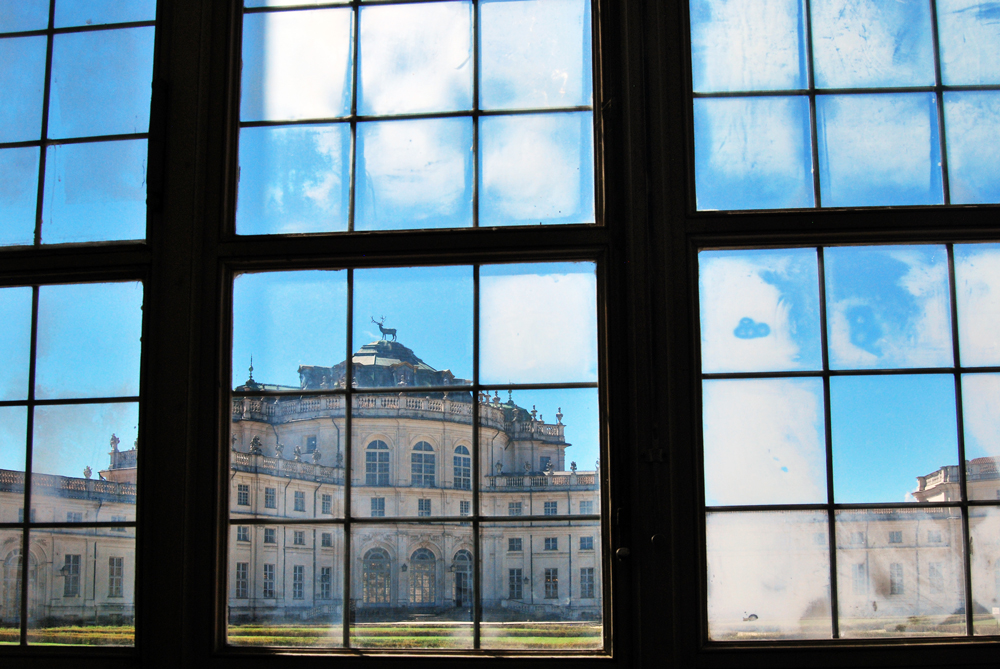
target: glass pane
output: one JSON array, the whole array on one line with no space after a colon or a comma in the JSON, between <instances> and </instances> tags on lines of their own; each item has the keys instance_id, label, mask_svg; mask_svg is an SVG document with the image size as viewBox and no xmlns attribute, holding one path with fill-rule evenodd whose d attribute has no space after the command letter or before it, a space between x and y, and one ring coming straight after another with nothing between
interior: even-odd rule
<instances>
[{"instance_id":1,"label":"glass pane","mask_svg":"<svg viewBox=\"0 0 1000 669\"><path fill-rule=\"evenodd\" d=\"M472 106L473 60L472 47L472 4L468 2L443 2L439 3L364 7L361 11L360 24L358 112L363 115L469 110Z\"/></svg>"},{"instance_id":2,"label":"glass pane","mask_svg":"<svg viewBox=\"0 0 1000 669\"><path fill-rule=\"evenodd\" d=\"M484 383L557 383L597 381L597 332L595 263L587 262L573 263L487 265L480 269L480 381Z\"/></svg>"},{"instance_id":3,"label":"glass pane","mask_svg":"<svg viewBox=\"0 0 1000 669\"><path fill-rule=\"evenodd\" d=\"M76 26L145 21L153 21L156 17L156 0L131 0L124 2L117 0L56 0L55 7L55 28Z\"/></svg>"},{"instance_id":4,"label":"glass pane","mask_svg":"<svg viewBox=\"0 0 1000 669\"><path fill-rule=\"evenodd\" d=\"M706 519L708 582L708 622L710 639L717 641L767 641L779 639L831 639L830 577L827 516L825 512L795 511L791 512L708 513Z\"/></svg>"},{"instance_id":5,"label":"glass pane","mask_svg":"<svg viewBox=\"0 0 1000 669\"><path fill-rule=\"evenodd\" d=\"M482 606L481 647L485 649L526 650L597 650L603 647L602 601L604 577L601 566L601 536L599 520L566 522L492 523L483 525L481 541L482 569Z\"/></svg>"},{"instance_id":6,"label":"glass pane","mask_svg":"<svg viewBox=\"0 0 1000 669\"><path fill-rule=\"evenodd\" d=\"M298 519L343 517L345 432L345 401L342 395L308 396L238 397L233 399L232 412L230 466L233 473L230 479L230 514L234 521L250 518L275 517Z\"/></svg>"},{"instance_id":7,"label":"glass pane","mask_svg":"<svg viewBox=\"0 0 1000 669\"><path fill-rule=\"evenodd\" d=\"M970 552L974 634L979 635L1000 635L1000 510L996 507L971 507L969 520L970 544L974 549Z\"/></svg>"},{"instance_id":8,"label":"glass pane","mask_svg":"<svg viewBox=\"0 0 1000 669\"><path fill-rule=\"evenodd\" d=\"M757 209L811 207L814 201L808 99L804 97L754 97L723 99L694 99L695 162L697 193L698 210Z\"/></svg>"},{"instance_id":9,"label":"glass pane","mask_svg":"<svg viewBox=\"0 0 1000 669\"><path fill-rule=\"evenodd\" d=\"M245 526L230 526L228 572L228 617L227 640L230 645L257 647L267 646L288 647L341 647L343 639L343 554L343 528L335 525Z\"/></svg>"},{"instance_id":10,"label":"glass pane","mask_svg":"<svg viewBox=\"0 0 1000 669\"><path fill-rule=\"evenodd\" d=\"M952 204L1000 203L1000 149L994 140L1000 133L1000 93L993 92L944 93L950 198Z\"/></svg>"},{"instance_id":11,"label":"glass pane","mask_svg":"<svg viewBox=\"0 0 1000 669\"><path fill-rule=\"evenodd\" d=\"M1000 431L1000 374L963 374L962 379L962 401L968 499L991 499L1000 500L1000 444L996 439ZM959 472L948 469L941 471L939 476L927 477L926 488L939 487L942 491L947 490L949 498L959 499Z\"/></svg>"},{"instance_id":12,"label":"glass pane","mask_svg":"<svg viewBox=\"0 0 1000 669\"><path fill-rule=\"evenodd\" d=\"M358 269L354 275L354 379L358 387L388 387L462 385L471 383L472 366L473 272L470 266Z\"/></svg>"},{"instance_id":13,"label":"glass pane","mask_svg":"<svg viewBox=\"0 0 1000 669\"><path fill-rule=\"evenodd\" d=\"M244 7L248 8L267 7L297 6L320 5L348 4L349 0L244 0Z\"/></svg>"},{"instance_id":14,"label":"glass pane","mask_svg":"<svg viewBox=\"0 0 1000 669\"><path fill-rule=\"evenodd\" d=\"M155 29L150 27L94 31L55 35L53 45L51 93L48 132L50 137L58 138L147 132L149 123L152 68Z\"/></svg>"},{"instance_id":15,"label":"glass pane","mask_svg":"<svg viewBox=\"0 0 1000 669\"><path fill-rule=\"evenodd\" d=\"M238 234L278 234L346 231L348 226L351 150L350 125L341 123L327 126L261 127L242 128L240 132L240 153L239 182L236 226Z\"/></svg>"},{"instance_id":16,"label":"glass pane","mask_svg":"<svg viewBox=\"0 0 1000 669\"><path fill-rule=\"evenodd\" d=\"M592 100L590 3L585 0L561 0L551 1L530 0L511 2L480 2L481 57L482 61L480 106L485 109L539 108L591 105Z\"/></svg>"},{"instance_id":17,"label":"glass pane","mask_svg":"<svg viewBox=\"0 0 1000 669\"><path fill-rule=\"evenodd\" d=\"M29 541L29 591L27 640L29 644L73 646L134 646L135 588L135 540L132 532L116 532L116 528L82 528L32 531ZM97 506L98 502L74 502L73 507L86 508Z\"/></svg>"},{"instance_id":18,"label":"glass pane","mask_svg":"<svg viewBox=\"0 0 1000 669\"><path fill-rule=\"evenodd\" d=\"M20 639L20 610L21 612L23 575L22 568L22 533L20 529L12 530L0 530L0 556L3 580L2 585L2 599L0 599L0 645L18 644ZM29 582L29 595L37 596L37 560L35 560L35 583ZM16 518L9 518L10 522L16 522ZM9 520L5 516L4 521Z\"/></svg>"},{"instance_id":19,"label":"glass pane","mask_svg":"<svg viewBox=\"0 0 1000 669\"><path fill-rule=\"evenodd\" d=\"M929 4L925 1L893 2L872 2L868 0L811 0L811 22L813 34L813 60L815 71L815 85L819 88L894 87L901 86L929 86L934 84L934 67Z\"/></svg>"},{"instance_id":20,"label":"glass pane","mask_svg":"<svg viewBox=\"0 0 1000 669\"><path fill-rule=\"evenodd\" d=\"M0 61L6 64L0 71L0 89L5 92L0 98L0 142L36 140L40 137L44 87L47 37L37 37L11 38L0 40Z\"/></svg>"},{"instance_id":21,"label":"glass pane","mask_svg":"<svg viewBox=\"0 0 1000 669\"><path fill-rule=\"evenodd\" d=\"M37 522L100 522L117 520L113 515L126 516L120 520L133 520L137 478L138 404L133 402L121 403L40 406L35 408L32 454L32 511ZM66 498L82 502L67 505Z\"/></svg>"},{"instance_id":22,"label":"glass pane","mask_svg":"<svg viewBox=\"0 0 1000 669\"><path fill-rule=\"evenodd\" d=\"M798 370L805 369L819 370L821 365L817 259L815 249L784 249L775 251L756 250L738 251L703 251L699 253L700 274L699 279L702 369L703 373Z\"/></svg>"},{"instance_id":23,"label":"glass pane","mask_svg":"<svg viewBox=\"0 0 1000 669\"><path fill-rule=\"evenodd\" d=\"M599 397L597 389L561 389L557 390L517 390L480 397L481 434L490 436L480 440L482 478L480 508L482 515L506 516L531 515L588 515L600 513L600 478L598 474L600 453Z\"/></svg>"},{"instance_id":24,"label":"glass pane","mask_svg":"<svg viewBox=\"0 0 1000 669\"><path fill-rule=\"evenodd\" d=\"M43 211L42 240L46 243L141 239L145 238L146 220L146 190L147 140L88 143L48 146L47 153Z\"/></svg>"},{"instance_id":25,"label":"glass pane","mask_svg":"<svg viewBox=\"0 0 1000 669\"><path fill-rule=\"evenodd\" d=\"M1000 342L996 335L1000 328L1000 245L974 244L974 245L954 245L956 285L961 363L966 366L983 366L1000 365Z\"/></svg>"},{"instance_id":26,"label":"glass pane","mask_svg":"<svg viewBox=\"0 0 1000 669\"><path fill-rule=\"evenodd\" d=\"M836 515L839 626L841 638L874 638L944 636L966 635L964 560L961 513L958 508L924 510L908 509L874 509L839 511Z\"/></svg>"},{"instance_id":27,"label":"glass pane","mask_svg":"<svg viewBox=\"0 0 1000 669\"><path fill-rule=\"evenodd\" d=\"M0 150L0 172L5 176L0 182L0 245L22 244L33 244L37 198L37 184L39 168L39 150L35 147Z\"/></svg>"},{"instance_id":28,"label":"glass pane","mask_svg":"<svg viewBox=\"0 0 1000 669\"><path fill-rule=\"evenodd\" d=\"M346 348L347 285L345 271L299 271L286 272L246 273L235 277L233 292L233 350L232 379L233 387L274 389L287 388L332 387L343 383L343 364ZM243 382L243 371L248 362L250 378ZM333 364L340 368L339 374L334 374ZM252 378L256 369L257 379Z\"/></svg>"},{"instance_id":29,"label":"glass pane","mask_svg":"<svg viewBox=\"0 0 1000 669\"><path fill-rule=\"evenodd\" d=\"M827 207L943 204L936 102L932 93L853 95L817 96L817 125L822 205Z\"/></svg>"},{"instance_id":30,"label":"glass pane","mask_svg":"<svg viewBox=\"0 0 1000 669\"><path fill-rule=\"evenodd\" d=\"M351 103L351 73L353 14L349 8L249 14L244 17L241 117L243 121L266 120L286 120L339 117L349 114Z\"/></svg>"},{"instance_id":31,"label":"glass pane","mask_svg":"<svg viewBox=\"0 0 1000 669\"><path fill-rule=\"evenodd\" d=\"M33 30L41 30L47 28L49 11L49 0L0 0L0 32L15 32Z\"/></svg>"},{"instance_id":32,"label":"glass pane","mask_svg":"<svg viewBox=\"0 0 1000 669\"><path fill-rule=\"evenodd\" d=\"M29 359L31 328L32 289L28 287L0 288L0 350L4 351L5 364L0 367L0 400L15 400L27 398L28 390Z\"/></svg>"},{"instance_id":33,"label":"glass pane","mask_svg":"<svg viewBox=\"0 0 1000 669\"><path fill-rule=\"evenodd\" d=\"M142 283L110 283L44 286L39 289L38 330L35 392L38 398L99 397L134 396L139 394L139 372L143 290Z\"/></svg>"},{"instance_id":34,"label":"glass pane","mask_svg":"<svg viewBox=\"0 0 1000 669\"><path fill-rule=\"evenodd\" d=\"M825 260L830 366L835 369L945 367L953 365L952 335L947 254L944 246L885 246L881 247L842 247L825 249Z\"/></svg>"},{"instance_id":35,"label":"glass pane","mask_svg":"<svg viewBox=\"0 0 1000 669\"><path fill-rule=\"evenodd\" d=\"M953 501L959 499L957 489L939 490L927 484L937 473L956 468L958 463L955 406L955 384L952 375L847 376L830 379L830 391L835 500L841 503Z\"/></svg>"},{"instance_id":36,"label":"glass pane","mask_svg":"<svg viewBox=\"0 0 1000 669\"><path fill-rule=\"evenodd\" d=\"M358 150L355 230L463 227L472 226L473 127L472 118L447 118L426 120L361 123L357 126Z\"/></svg>"},{"instance_id":37,"label":"glass pane","mask_svg":"<svg viewBox=\"0 0 1000 669\"><path fill-rule=\"evenodd\" d=\"M799 89L806 87L804 40L804 8L801 0L766 0L750 3L728 0L690 0L693 84L695 92L712 92Z\"/></svg>"},{"instance_id":38,"label":"glass pane","mask_svg":"<svg viewBox=\"0 0 1000 669\"><path fill-rule=\"evenodd\" d=\"M474 537L468 525L454 524L405 524L353 525L351 541L352 564L351 583L351 646L362 648L411 648L432 649L471 648L473 644L471 579L468 566L473 549Z\"/></svg>"},{"instance_id":39,"label":"glass pane","mask_svg":"<svg viewBox=\"0 0 1000 669\"><path fill-rule=\"evenodd\" d=\"M1000 10L995 3L978 0L937 0L938 26L941 55L942 82L948 85L975 84L1000 84L1000 60L996 56L996 46L1000 41Z\"/></svg>"},{"instance_id":40,"label":"glass pane","mask_svg":"<svg viewBox=\"0 0 1000 669\"><path fill-rule=\"evenodd\" d=\"M827 500L823 390L822 379L756 379L752 380L711 380L703 382L703 416L706 505L821 503Z\"/></svg>"},{"instance_id":41,"label":"glass pane","mask_svg":"<svg viewBox=\"0 0 1000 669\"><path fill-rule=\"evenodd\" d=\"M479 219L480 227L594 222L593 125L591 112L482 117L479 124L481 160Z\"/></svg>"},{"instance_id":42,"label":"glass pane","mask_svg":"<svg viewBox=\"0 0 1000 669\"><path fill-rule=\"evenodd\" d=\"M0 408L0 466L0 490L17 493L16 497L23 509L22 495L24 482L27 415L25 407L8 406ZM0 522L21 522L19 518L5 517L12 511L9 509L0 516Z\"/></svg>"}]
</instances>

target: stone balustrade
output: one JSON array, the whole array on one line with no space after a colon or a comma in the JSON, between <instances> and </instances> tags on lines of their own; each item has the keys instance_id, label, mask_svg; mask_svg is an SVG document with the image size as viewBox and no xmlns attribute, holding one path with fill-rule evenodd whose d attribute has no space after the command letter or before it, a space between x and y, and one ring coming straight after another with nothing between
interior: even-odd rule
<instances>
[{"instance_id":1,"label":"stone balustrade","mask_svg":"<svg viewBox=\"0 0 1000 669\"><path fill-rule=\"evenodd\" d=\"M32 491L33 495L50 496L106 502L120 502L134 504L136 495L136 485L131 483L109 481L97 479L86 479L45 474L32 474ZM0 470L0 492L23 492L25 477L24 472L12 470Z\"/></svg>"},{"instance_id":2,"label":"stone balustrade","mask_svg":"<svg viewBox=\"0 0 1000 669\"><path fill-rule=\"evenodd\" d=\"M560 472L549 475L538 474L514 475L510 474L490 475L485 477L487 481L487 489L522 490L558 487L562 489L596 489L596 472L564 473Z\"/></svg>"}]
</instances>

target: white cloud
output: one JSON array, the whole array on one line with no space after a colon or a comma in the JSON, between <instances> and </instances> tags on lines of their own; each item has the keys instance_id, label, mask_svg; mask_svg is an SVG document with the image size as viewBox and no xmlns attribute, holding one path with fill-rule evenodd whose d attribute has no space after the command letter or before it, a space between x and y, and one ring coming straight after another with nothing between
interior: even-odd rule
<instances>
[{"instance_id":1,"label":"white cloud","mask_svg":"<svg viewBox=\"0 0 1000 669\"><path fill-rule=\"evenodd\" d=\"M964 423L964 429L966 433L966 459L971 459L984 456L1000 456L1000 374L965 374L962 379L962 399Z\"/></svg>"},{"instance_id":2,"label":"white cloud","mask_svg":"<svg viewBox=\"0 0 1000 669\"><path fill-rule=\"evenodd\" d=\"M1000 193L998 174L1000 167L1000 144L996 141L1000 132L1000 95L993 91L953 93L945 96L945 115L947 126L949 182L952 203L994 203Z\"/></svg>"},{"instance_id":3,"label":"white cloud","mask_svg":"<svg viewBox=\"0 0 1000 669\"><path fill-rule=\"evenodd\" d=\"M956 287L962 364L968 366L1000 365L1000 247L991 245L979 247L956 247Z\"/></svg>"},{"instance_id":4,"label":"white cloud","mask_svg":"<svg viewBox=\"0 0 1000 669\"><path fill-rule=\"evenodd\" d=\"M93 471L93 478L98 478L97 472L108 467L110 463L108 456L110 449L109 441L113 432L120 440L119 449L131 448L138 435L138 403L110 403L38 407L35 414L32 468L34 472L77 477L82 477L84 468L89 465Z\"/></svg>"}]
</instances>

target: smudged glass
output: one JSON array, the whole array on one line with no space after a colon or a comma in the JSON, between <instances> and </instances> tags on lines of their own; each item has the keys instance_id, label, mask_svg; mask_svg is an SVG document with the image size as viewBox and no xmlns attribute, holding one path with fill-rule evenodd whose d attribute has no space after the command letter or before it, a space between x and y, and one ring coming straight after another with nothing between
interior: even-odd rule
<instances>
[{"instance_id":1,"label":"smudged glass","mask_svg":"<svg viewBox=\"0 0 1000 669\"><path fill-rule=\"evenodd\" d=\"M1000 148L994 139L1000 135L1000 92L994 91L970 92L944 93L950 198L952 204L980 204L1000 202Z\"/></svg>"},{"instance_id":2,"label":"smudged glass","mask_svg":"<svg viewBox=\"0 0 1000 669\"><path fill-rule=\"evenodd\" d=\"M968 499L1000 499L1000 448L996 436L1000 431L1000 374L962 374L962 402L966 465L966 479ZM958 479L956 471L954 476L942 477L941 483L943 488L958 488Z\"/></svg>"},{"instance_id":3,"label":"smudged glass","mask_svg":"<svg viewBox=\"0 0 1000 669\"><path fill-rule=\"evenodd\" d=\"M79 26L156 20L156 0L129 0L125 2L118 0L57 0L55 4L55 13L54 20L56 28Z\"/></svg>"},{"instance_id":4,"label":"smudged glass","mask_svg":"<svg viewBox=\"0 0 1000 669\"><path fill-rule=\"evenodd\" d=\"M28 245L33 243L37 198L37 186L39 166L39 149L35 147L25 147L0 150L0 173L4 174L4 179L0 183L0 245Z\"/></svg>"},{"instance_id":5,"label":"smudged glass","mask_svg":"<svg viewBox=\"0 0 1000 669\"><path fill-rule=\"evenodd\" d=\"M965 366L987 366L1000 365L1000 342L996 335L1000 328L1000 244L956 244L954 249L957 305L961 362Z\"/></svg>"},{"instance_id":6,"label":"smudged glass","mask_svg":"<svg viewBox=\"0 0 1000 669\"><path fill-rule=\"evenodd\" d=\"M0 400L13 400L26 399L28 394L29 356L30 351L32 292L31 287L13 287L0 289L0 350L4 350L5 364L0 367Z\"/></svg>"},{"instance_id":7,"label":"smudged glass","mask_svg":"<svg viewBox=\"0 0 1000 669\"><path fill-rule=\"evenodd\" d=\"M0 69L0 89L5 92L0 98L0 142L36 140L40 137L45 73L46 47L47 39L43 36L0 39L0 61L6 65Z\"/></svg>"},{"instance_id":8,"label":"smudged glass","mask_svg":"<svg viewBox=\"0 0 1000 669\"><path fill-rule=\"evenodd\" d=\"M1000 635L1000 578L1000 508L993 506L986 507L971 507L969 521L970 545L974 547L970 555L972 597L975 614L973 618L974 634L995 636Z\"/></svg>"},{"instance_id":9,"label":"smudged glass","mask_svg":"<svg viewBox=\"0 0 1000 669\"><path fill-rule=\"evenodd\" d=\"M996 56L996 46L1000 41L1000 9L995 2L983 2L979 0L937 0L938 27L941 55L942 82L947 85L983 85L1000 83L1000 60Z\"/></svg>"}]
</instances>

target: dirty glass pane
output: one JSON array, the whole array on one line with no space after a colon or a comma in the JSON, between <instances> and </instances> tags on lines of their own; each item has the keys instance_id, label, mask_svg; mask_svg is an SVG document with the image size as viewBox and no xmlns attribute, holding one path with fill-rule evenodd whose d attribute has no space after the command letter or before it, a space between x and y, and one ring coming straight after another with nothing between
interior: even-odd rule
<instances>
[{"instance_id":1,"label":"dirty glass pane","mask_svg":"<svg viewBox=\"0 0 1000 669\"><path fill-rule=\"evenodd\" d=\"M934 84L933 46L931 36L930 5L925 1L897 2L873 2L869 0L811 0L811 16L815 85L819 88L895 87L902 86L930 86Z\"/></svg>"},{"instance_id":2,"label":"dirty glass pane","mask_svg":"<svg viewBox=\"0 0 1000 669\"><path fill-rule=\"evenodd\" d=\"M965 366L985 366L1000 365L1000 339L995 335L1000 329L1000 245L990 244L954 245L957 305L961 362Z\"/></svg>"},{"instance_id":3,"label":"dirty glass pane","mask_svg":"<svg viewBox=\"0 0 1000 669\"><path fill-rule=\"evenodd\" d=\"M822 379L752 379L748 380L709 380L703 382L703 417L706 505L822 503L827 499Z\"/></svg>"},{"instance_id":4,"label":"dirty glass pane","mask_svg":"<svg viewBox=\"0 0 1000 669\"><path fill-rule=\"evenodd\" d=\"M958 636L966 634L964 561L961 510L952 508L921 510L920 509L875 509L837 511L836 518L839 625L841 638L872 638Z\"/></svg>"},{"instance_id":5,"label":"dirty glass pane","mask_svg":"<svg viewBox=\"0 0 1000 669\"><path fill-rule=\"evenodd\" d=\"M481 174L480 178L479 225L484 226L589 223L594 221L593 122L591 112L549 114L484 117L480 119L479 132Z\"/></svg>"},{"instance_id":6,"label":"dirty glass pane","mask_svg":"<svg viewBox=\"0 0 1000 669\"><path fill-rule=\"evenodd\" d=\"M46 36L0 39L0 61L6 65L0 69L0 89L5 92L0 98L0 142L36 140L40 137L44 87L46 51Z\"/></svg>"},{"instance_id":7,"label":"dirty glass pane","mask_svg":"<svg viewBox=\"0 0 1000 669\"><path fill-rule=\"evenodd\" d=\"M711 639L717 641L736 641L790 639L831 639L828 528L826 512L796 511L794 512L708 513L706 519L708 584L708 632Z\"/></svg>"},{"instance_id":8,"label":"dirty glass pane","mask_svg":"<svg viewBox=\"0 0 1000 669\"><path fill-rule=\"evenodd\" d=\"M342 527L335 525L240 526L232 525L229 532L227 642L233 646L264 647L341 647L343 640L344 583L343 566L344 543Z\"/></svg>"},{"instance_id":9,"label":"dirty glass pane","mask_svg":"<svg viewBox=\"0 0 1000 669\"><path fill-rule=\"evenodd\" d=\"M995 2L984 2L980 0L937 0L938 25L941 55L942 82L947 85L976 84L1000 84L1000 60L996 56L996 46L1000 41L1000 9Z\"/></svg>"},{"instance_id":10,"label":"dirty glass pane","mask_svg":"<svg viewBox=\"0 0 1000 669\"><path fill-rule=\"evenodd\" d=\"M603 646L603 591L604 577L601 567L601 534L599 521L490 523L483 526L481 540L482 570L481 576L483 621L481 627L481 645L483 649L512 650L600 650Z\"/></svg>"},{"instance_id":11,"label":"dirty glass pane","mask_svg":"<svg viewBox=\"0 0 1000 669\"><path fill-rule=\"evenodd\" d=\"M156 20L156 0L129 0L125 2L118 0L55 0L55 28L65 27Z\"/></svg>"},{"instance_id":12,"label":"dirty glass pane","mask_svg":"<svg viewBox=\"0 0 1000 669\"><path fill-rule=\"evenodd\" d=\"M25 468L26 428L26 408L17 406L0 407L0 467L0 485L4 491L17 493L19 501L23 492L23 476ZM0 514L0 522L21 522L16 518L7 518ZM23 501L20 506L23 510Z\"/></svg>"},{"instance_id":13,"label":"dirty glass pane","mask_svg":"<svg viewBox=\"0 0 1000 669\"><path fill-rule=\"evenodd\" d=\"M596 268L593 262L573 263L483 265L480 276L480 381L484 383L542 383L597 382L597 364Z\"/></svg>"},{"instance_id":14,"label":"dirty glass pane","mask_svg":"<svg viewBox=\"0 0 1000 669\"><path fill-rule=\"evenodd\" d=\"M749 3L730 0L690 0L693 86L696 92L714 92L797 89L806 87L804 40L804 8L802 0L765 0Z\"/></svg>"},{"instance_id":15,"label":"dirty glass pane","mask_svg":"<svg viewBox=\"0 0 1000 669\"><path fill-rule=\"evenodd\" d=\"M232 386L250 389L294 389L324 383L321 373L316 375L315 370L342 364L345 356L347 287L345 271L298 271L280 272L244 273L235 278L233 292L233 349ZM328 373L326 384L342 383L343 369L337 378Z\"/></svg>"},{"instance_id":16,"label":"dirty glass pane","mask_svg":"<svg viewBox=\"0 0 1000 669\"><path fill-rule=\"evenodd\" d=\"M0 645L17 645L20 639L20 615L22 599L22 543L23 535L20 529L0 529L0 551L0 569L2 569L2 599L0 599ZM29 594L34 594L37 598L37 567L35 568L36 581L31 585L35 586ZM3 521L16 522L17 516L4 516Z\"/></svg>"},{"instance_id":17,"label":"dirty glass pane","mask_svg":"<svg viewBox=\"0 0 1000 669\"><path fill-rule=\"evenodd\" d=\"M141 239L145 238L146 214L147 140L131 140L127 141L71 144L49 146L47 152L41 237L44 243L53 243Z\"/></svg>"},{"instance_id":18,"label":"dirty glass pane","mask_svg":"<svg viewBox=\"0 0 1000 669\"><path fill-rule=\"evenodd\" d=\"M354 274L354 305L353 344L354 377L358 387L395 387L401 391L406 386L466 385L471 383L472 363L473 272L470 266L357 269Z\"/></svg>"},{"instance_id":19,"label":"dirty glass pane","mask_svg":"<svg viewBox=\"0 0 1000 669\"><path fill-rule=\"evenodd\" d=\"M722 99L695 99L694 106L695 174L697 190L697 205L699 210L759 209L810 207L814 205L808 99L803 96L790 97L778 96Z\"/></svg>"},{"instance_id":20,"label":"dirty glass pane","mask_svg":"<svg viewBox=\"0 0 1000 669\"><path fill-rule=\"evenodd\" d=\"M479 398L480 429L497 437L480 441L481 470L484 477L481 484L480 511L483 515L499 516L526 515L587 515L600 513L600 482L599 467L600 447L599 396L597 388L578 389L494 391Z\"/></svg>"},{"instance_id":21,"label":"dirty glass pane","mask_svg":"<svg viewBox=\"0 0 1000 669\"><path fill-rule=\"evenodd\" d=\"M915 205L943 204L936 102L933 93L850 95L817 96L817 128L822 202L824 207Z\"/></svg>"},{"instance_id":22,"label":"dirty glass pane","mask_svg":"<svg viewBox=\"0 0 1000 669\"><path fill-rule=\"evenodd\" d=\"M38 398L100 397L133 396L139 393L139 369L143 287L141 283L107 283L43 286L39 289L38 332L35 393Z\"/></svg>"},{"instance_id":23,"label":"dirty glass pane","mask_svg":"<svg viewBox=\"0 0 1000 669\"><path fill-rule=\"evenodd\" d=\"M480 106L485 109L541 108L590 105L592 101L590 4L587 0L530 0L510 2L480 2L481 60Z\"/></svg>"},{"instance_id":24,"label":"dirty glass pane","mask_svg":"<svg viewBox=\"0 0 1000 669\"><path fill-rule=\"evenodd\" d=\"M970 543L974 548L970 553L974 634L979 635L1000 635L1000 510L996 507L971 507L969 521Z\"/></svg>"},{"instance_id":25,"label":"dirty glass pane","mask_svg":"<svg viewBox=\"0 0 1000 669\"><path fill-rule=\"evenodd\" d=\"M39 152L38 147L26 147L0 150L0 171L5 177L0 183L0 245L18 244L23 245L32 244L34 231L37 200L37 191Z\"/></svg>"},{"instance_id":26,"label":"dirty glass pane","mask_svg":"<svg viewBox=\"0 0 1000 669\"><path fill-rule=\"evenodd\" d=\"M356 128L358 145L355 230L472 227L473 125L471 117L361 123Z\"/></svg>"},{"instance_id":27,"label":"dirty glass pane","mask_svg":"<svg viewBox=\"0 0 1000 669\"><path fill-rule=\"evenodd\" d=\"M1000 432L1000 374L963 374L962 379L962 400L968 498L982 500L1000 500L1000 444L995 436ZM958 498L958 472L943 472L936 484L943 490L951 488L953 497Z\"/></svg>"},{"instance_id":28,"label":"dirty glass pane","mask_svg":"<svg viewBox=\"0 0 1000 669\"><path fill-rule=\"evenodd\" d=\"M958 464L954 378L948 374L935 375L917 374L911 375L833 377L830 381L831 420L835 501L844 503L956 501L960 498L957 487L936 488L935 482Z\"/></svg>"},{"instance_id":29,"label":"dirty glass pane","mask_svg":"<svg viewBox=\"0 0 1000 669\"><path fill-rule=\"evenodd\" d=\"M14 32L45 29L48 24L49 0L0 0L0 32Z\"/></svg>"},{"instance_id":30,"label":"dirty glass pane","mask_svg":"<svg viewBox=\"0 0 1000 669\"><path fill-rule=\"evenodd\" d=\"M471 572L466 566L473 551L474 536L469 526L460 523L412 524L399 523L371 525L352 524L351 548L353 568L351 574L351 618L350 631L352 647L426 649L473 648Z\"/></svg>"},{"instance_id":31,"label":"dirty glass pane","mask_svg":"<svg viewBox=\"0 0 1000 669\"><path fill-rule=\"evenodd\" d=\"M238 234L277 234L345 231L348 225L350 174L350 125L342 124L281 127L249 127L240 130L240 169L236 223Z\"/></svg>"},{"instance_id":32,"label":"dirty glass pane","mask_svg":"<svg viewBox=\"0 0 1000 669\"><path fill-rule=\"evenodd\" d=\"M802 370L819 370L821 365L817 258L815 249L781 249L783 250L703 251L699 253L700 274L699 279L702 369L703 373Z\"/></svg>"},{"instance_id":33,"label":"dirty glass pane","mask_svg":"<svg viewBox=\"0 0 1000 669\"><path fill-rule=\"evenodd\" d=\"M266 120L288 120L341 117L350 114L353 13L349 8L248 14L244 18L241 117L243 121Z\"/></svg>"},{"instance_id":34,"label":"dirty glass pane","mask_svg":"<svg viewBox=\"0 0 1000 669\"><path fill-rule=\"evenodd\" d=\"M358 113L362 115L452 111L471 109L473 75L472 32L472 4L468 2L441 2L441 3L371 6L361 9L360 23Z\"/></svg>"},{"instance_id":35,"label":"dirty glass pane","mask_svg":"<svg viewBox=\"0 0 1000 669\"><path fill-rule=\"evenodd\" d=\"M944 246L837 247L825 249L825 262L830 366L835 369L945 367L953 365L952 336L947 252Z\"/></svg>"},{"instance_id":36,"label":"dirty glass pane","mask_svg":"<svg viewBox=\"0 0 1000 669\"><path fill-rule=\"evenodd\" d=\"M116 532L116 528L81 528L76 529L32 530L29 540L29 591L27 640L29 644L75 646L134 646L135 604L135 545L134 532ZM69 502L73 508L85 509L99 506L99 499Z\"/></svg>"},{"instance_id":37,"label":"dirty glass pane","mask_svg":"<svg viewBox=\"0 0 1000 669\"><path fill-rule=\"evenodd\" d=\"M975 204L1000 202L1000 148L994 140L1000 133L1000 91L960 92L944 94L950 196L952 204Z\"/></svg>"},{"instance_id":38,"label":"dirty glass pane","mask_svg":"<svg viewBox=\"0 0 1000 669\"><path fill-rule=\"evenodd\" d=\"M32 289L27 287L0 288L0 350L4 350L5 364L0 367L0 400L11 400L26 399L28 394L29 359L31 328Z\"/></svg>"}]
</instances>

